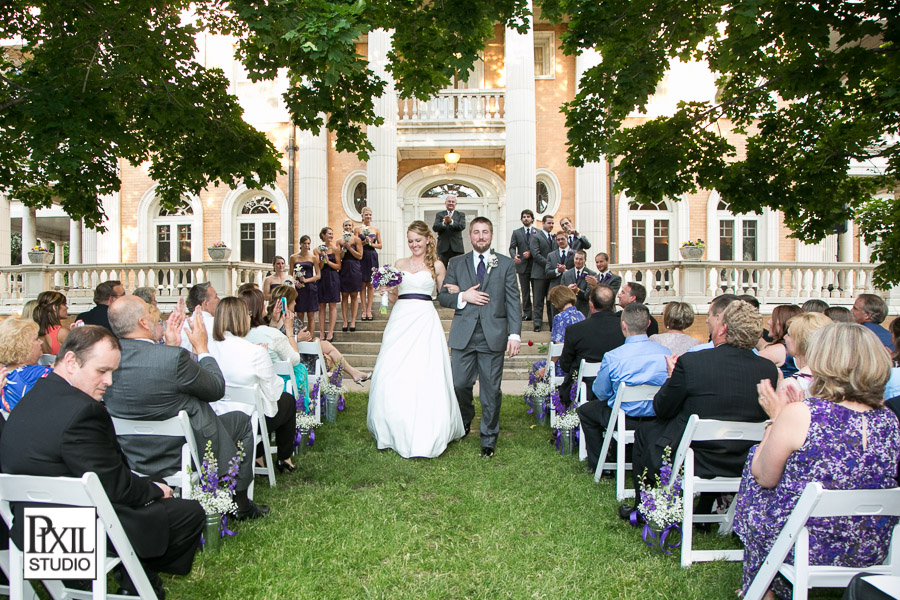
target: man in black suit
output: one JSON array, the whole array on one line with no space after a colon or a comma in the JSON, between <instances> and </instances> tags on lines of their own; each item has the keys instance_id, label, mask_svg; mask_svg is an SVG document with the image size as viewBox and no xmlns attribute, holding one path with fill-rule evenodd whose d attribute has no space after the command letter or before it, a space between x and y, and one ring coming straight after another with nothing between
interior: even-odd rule
<instances>
[{"instance_id":1,"label":"man in black suit","mask_svg":"<svg viewBox=\"0 0 900 600\"><path fill-rule=\"evenodd\" d=\"M757 386L761 379L769 379L775 388L779 371L772 362L755 354L753 350L761 335L762 323L759 313L746 302L736 301L729 304L715 325L713 335L714 348L667 359L670 376L654 398L653 406L657 419L636 424L633 460L635 480L646 470L645 482L653 481L660 468L664 448L670 447L674 456L690 415L696 414L705 419L758 422L765 421L768 417L759 404ZM740 476L752 442L730 441L719 442L712 441L694 443L695 473L698 477ZM620 517L628 511L620 508Z\"/></svg>"},{"instance_id":2,"label":"man in black suit","mask_svg":"<svg viewBox=\"0 0 900 600\"><path fill-rule=\"evenodd\" d=\"M556 239L552 232L554 225L554 217L546 214L542 220L542 230L531 236L530 249L533 261L531 276L532 280L533 302L533 310L534 332L540 332L543 319L543 313L545 302L547 306L548 321L551 317L551 308L549 303L546 299L552 274L547 273L550 253L557 249Z\"/></svg>"},{"instance_id":3,"label":"man in black suit","mask_svg":"<svg viewBox=\"0 0 900 600\"><path fill-rule=\"evenodd\" d=\"M120 360L119 343L111 332L98 326L84 326L72 330L62 345L52 373L37 382L16 407L3 430L0 448L4 473L60 477L80 477L87 472L96 473L156 591L162 597L162 584L156 572L166 572L183 575L189 573L205 521L204 511L197 501L173 499L171 487L132 474L118 444L112 421L101 401ZM16 514L12 530L13 538L21 548L23 530L21 514ZM134 591L130 580L119 570L115 577L126 591Z\"/></svg>"},{"instance_id":4,"label":"man in black suit","mask_svg":"<svg viewBox=\"0 0 900 600\"><path fill-rule=\"evenodd\" d=\"M447 267L451 258L463 254L464 248L462 237L462 231L466 229L466 218L465 213L455 210L457 203L457 196L450 195L445 198L445 210L437 213L432 227L438 238L436 250L442 262Z\"/></svg>"},{"instance_id":5,"label":"man in black suit","mask_svg":"<svg viewBox=\"0 0 900 600\"><path fill-rule=\"evenodd\" d=\"M620 291L617 296L619 306L623 308L629 304L636 302L643 305L647 295L646 288L642 285L635 282L625 284ZM650 318L650 325L646 333L650 336L660 333L657 320L651 315Z\"/></svg>"},{"instance_id":6,"label":"man in black suit","mask_svg":"<svg viewBox=\"0 0 900 600\"><path fill-rule=\"evenodd\" d=\"M109 307L119 298L125 296L125 290L121 282L117 280L109 280L99 284L95 290L93 300L96 306L90 310L77 316L76 322L80 321L85 325L99 325L111 331L108 315Z\"/></svg>"},{"instance_id":7,"label":"man in black suit","mask_svg":"<svg viewBox=\"0 0 900 600\"><path fill-rule=\"evenodd\" d=\"M577 371L582 359L592 362L601 362L605 353L624 344L625 340L619 316L613 312L615 297L614 290L600 283L590 293L591 316L584 321L571 325L566 329L563 349L558 363L566 377L560 389L560 394L563 401L568 404L572 386L577 382ZM594 398L591 388L594 377L586 378L588 400Z\"/></svg>"},{"instance_id":8,"label":"man in black suit","mask_svg":"<svg viewBox=\"0 0 900 600\"><path fill-rule=\"evenodd\" d=\"M532 317L532 306L531 273L533 262L530 250L530 239L535 233L533 211L526 209L521 212L520 219L524 227L515 229L512 234L509 249L509 256L513 258L520 287L523 315L523 321L530 321Z\"/></svg>"},{"instance_id":9,"label":"man in black suit","mask_svg":"<svg viewBox=\"0 0 900 600\"><path fill-rule=\"evenodd\" d=\"M578 250L574 252L573 268L567 270L562 276L560 281L560 285L565 285L576 294L576 308L586 317L590 317L590 298L591 286L588 279L596 274L586 267L586 254L584 250Z\"/></svg>"}]
</instances>

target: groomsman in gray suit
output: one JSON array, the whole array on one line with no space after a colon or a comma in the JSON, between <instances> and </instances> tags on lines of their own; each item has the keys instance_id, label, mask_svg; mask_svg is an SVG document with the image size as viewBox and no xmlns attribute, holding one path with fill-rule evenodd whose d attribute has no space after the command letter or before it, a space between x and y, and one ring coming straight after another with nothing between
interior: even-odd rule
<instances>
[{"instance_id":1,"label":"groomsman in gray suit","mask_svg":"<svg viewBox=\"0 0 900 600\"><path fill-rule=\"evenodd\" d=\"M463 253L464 249L462 238L462 232L466 227L466 218L465 213L456 210L457 196L450 195L445 198L445 210L437 213L432 227L438 238L436 250L441 260L445 265L449 264L450 259Z\"/></svg>"},{"instance_id":2,"label":"groomsman in gray suit","mask_svg":"<svg viewBox=\"0 0 900 600\"><path fill-rule=\"evenodd\" d=\"M510 257L514 259L516 271L519 280L523 313L523 321L530 321L532 317L532 305L531 274L533 263L530 247L530 238L536 233L533 225L534 221L534 213L528 209L524 209L519 217L524 227L515 229L512 234L509 249Z\"/></svg>"},{"instance_id":3,"label":"groomsman in gray suit","mask_svg":"<svg viewBox=\"0 0 900 600\"><path fill-rule=\"evenodd\" d=\"M552 323L552 319L558 312L549 301L549 291L561 284L561 277L568 270L574 267L574 252L568 245L567 235L560 230L555 237L558 248L549 254L547 266L545 272L549 278L549 282L547 287L548 293L548 320Z\"/></svg>"},{"instance_id":4,"label":"groomsman in gray suit","mask_svg":"<svg viewBox=\"0 0 900 600\"><path fill-rule=\"evenodd\" d=\"M494 455L499 428L501 397L500 385L505 353L513 358L519 352L521 328L520 302L514 261L508 257L490 251L493 232L492 222L485 217L476 217L470 224L469 231L473 252L451 259L438 299L442 306L455 309L449 337L454 385L466 433L468 433L474 416L473 387L477 376L480 386L480 398L482 413L480 428L482 457L490 457Z\"/></svg>"},{"instance_id":5,"label":"groomsman in gray suit","mask_svg":"<svg viewBox=\"0 0 900 600\"><path fill-rule=\"evenodd\" d=\"M601 252L596 255L595 262L597 268L597 272L595 276L589 276L587 279L588 283L594 288L599 282L612 288L617 294L621 286L622 281L620 276L614 274L609 271L609 255Z\"/></svg>"},{"instance_id":6,"label":"groomsman in gray suit","mask_svg":"<svg viewBox=\"0 0 900 600\"><path fill-rule=\"evenodd\" d=\"M552 276L547 274L548 261L550 253L557 249L556 239L552 232L554 224L554 217L546 214L542 220L542 230L531 236L530 246L533 262L532 270L533 312L534 332L540 332L543 319L543 310ZM550 305L547 301L547 307L548 321L550 318Z\"/></svg>"},{"instance_id":7,"label":"groomsman in gray suit","mask_svg":"<svg viewBox=\"0 0 900 600\"><path fill-rule=\"evenodd\" d=\"M576 308L586 317L590 317L590 309L589 300L591 287L587 278L597 274L586 267L586 254L584 250L578 250L574 252L573 268L566 271L561 277L560 284L566 286L576 294Z\"/></svg>"},{"instance_id":8,"label":"groomsman in gray suit","mask_svg":"<svg viewBox=\"0 0 900 600\"><path fill-rule=\"evenodd\" d=\"M586 250L591 248L591 244L585 236L579 235L572 222L568 217L563 217L560 222L560 226L567 235L567 239L569 247L574 250Z\"/></svg>"}]
</instances>

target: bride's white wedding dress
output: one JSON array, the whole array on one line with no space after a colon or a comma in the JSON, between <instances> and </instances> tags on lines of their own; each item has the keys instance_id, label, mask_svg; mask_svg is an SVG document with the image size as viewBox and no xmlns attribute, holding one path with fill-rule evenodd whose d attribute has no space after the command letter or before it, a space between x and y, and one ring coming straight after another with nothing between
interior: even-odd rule
<instances>
[{"instance_id":1,"label":"bride's white wedding dress","mask_svg":"<svg viewBox=\"0 0 900 600\"><path fill-rule=\"evenodd\" d=\"M374 368L368 403L367 427L375 438L379 449L391 448L404 457L436 457L443 453L449 442L463 437L464 429L454 390L447 342L439 317L430 298L436 283L428 268L416 273L402 272L403 278L398 291L399 295L414 294L428 297L428 299L397 299L384 332L380 351Z\"/></svg>"}]
</instances>

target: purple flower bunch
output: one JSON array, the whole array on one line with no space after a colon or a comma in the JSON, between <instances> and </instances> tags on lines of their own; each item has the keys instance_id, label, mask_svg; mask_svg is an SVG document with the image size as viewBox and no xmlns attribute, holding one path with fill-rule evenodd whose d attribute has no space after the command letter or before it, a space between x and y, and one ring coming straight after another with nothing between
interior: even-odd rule
<instances>
[{"instance_id":1,"label":"purple flower bunch","mask_svg":"<svg viewBox=\"0 0 900 600\"><path fill-rule=\"evenodd\" d=\"M683 514L682 481L681 474L674 472L671 460L671 447L665 447L660 473L656 477L655 487L649 487L646 483L642 483L640 493L640 502L638 510L648 524L652 524L658 531L681 521Z\"/></svg>"},{"instance_id":2,"label":"purple flower bunch","mask_svg":"<svg viewBox=\"0 0 900 600\"><path fill-rule=\"evenodd\" d=\"M389 265L385 265L377 269L378 270L373 269L372 282L373 287L377 288L384 287L393 287L399 285L402 281L402 275L399 270Z\"/></svg>"}]
</instances>

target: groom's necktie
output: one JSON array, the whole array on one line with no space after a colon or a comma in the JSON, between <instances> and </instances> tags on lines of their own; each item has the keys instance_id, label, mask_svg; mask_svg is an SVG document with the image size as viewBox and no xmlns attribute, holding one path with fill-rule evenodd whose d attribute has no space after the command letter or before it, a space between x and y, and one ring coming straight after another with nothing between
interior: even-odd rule
<instances>
[{"instance_id":1,"label":"groom's necktie","mask_svg":"<svg viewBox=\"0 0 900 600\"><path fill-rule=\"evenodd\" d=\"M479 254L479 262L476 271L477 280L480 285L482 283L486 272L486 267L483 254Z\"/></svg>"},{"instance_id":2,"label":"groom's necktie","mask_svg":"<svg viewBox=\"0 0 900 600\"><path fill-rule=\"evenodd\" d=\"M530 228L526 228L526 241L529 242L530 242L531 233L531 229Z\"/></svg>"}]
</instances>

